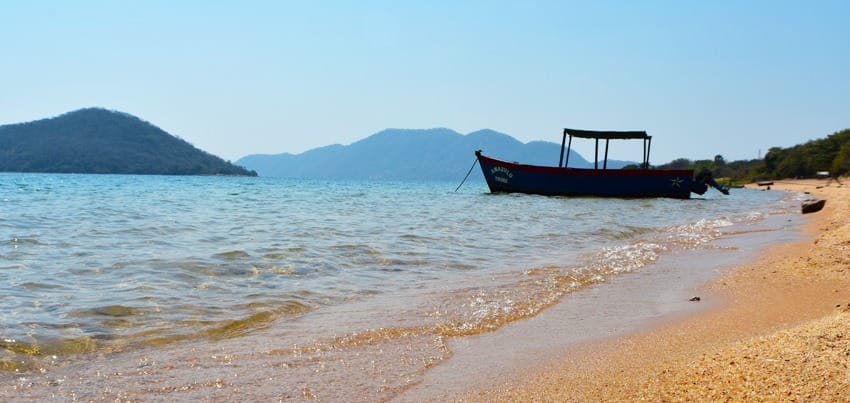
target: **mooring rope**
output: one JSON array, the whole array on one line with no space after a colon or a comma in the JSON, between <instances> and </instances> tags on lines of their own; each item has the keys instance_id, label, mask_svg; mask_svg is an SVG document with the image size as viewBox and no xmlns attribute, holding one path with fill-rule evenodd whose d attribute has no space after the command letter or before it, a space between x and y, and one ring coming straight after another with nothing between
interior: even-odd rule
<instances>
[{"instance_id":1,"label":"mooring rope","mask_svg":"<svg viewBox=\"0 0 850 403\"><path fill-rule=\"evenodd\" d=\"M455 190L456 193L465 182L471 173L473 169L478 161L478 158L476 157L472 165L468 171L466 175L462 181Z\"/></svg>"}]
</instances>

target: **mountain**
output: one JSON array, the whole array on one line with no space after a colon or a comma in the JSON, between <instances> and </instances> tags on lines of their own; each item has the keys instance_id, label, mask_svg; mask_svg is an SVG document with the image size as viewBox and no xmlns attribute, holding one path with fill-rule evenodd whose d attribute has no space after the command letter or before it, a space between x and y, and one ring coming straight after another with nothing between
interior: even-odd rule
<instances>
[{"instance_id":1,"label":"mountain","mask_svg":"<svg viewBox=\"0 0 850 403\"><path fill-rule=\"evenodd\" d=\"M252 172L205 152L145 121L126 113L97 108L86 108L51 118L25 123L0 126L0 171L15 172L142 174L191 175L227 175L256 176L256 172Z\"/></svg>"},{"instance_id":2,"label":"mountain","mask_svg":"<svg viewBox=\"0 0 850 403\"><path fill-rule=\"evenodd\" d=\"M506 160L539 165L557 165L561 144L539 141L523 143L508 135L487 129L463 135L447 128L430 129L386 129L347 146L334 145L313 149L300 154L250 155L239 159L237 163L258 172L262 176L299 178L332 179L419 180L460 180L474 161L474 151L481 149L487 155ZM570 151L570 167L589 167L593 165L574 151ZM610 160L609 168L619 168L632 162ZM482 181L481 175L474 176Z\"/></svg>"}]
</instances>

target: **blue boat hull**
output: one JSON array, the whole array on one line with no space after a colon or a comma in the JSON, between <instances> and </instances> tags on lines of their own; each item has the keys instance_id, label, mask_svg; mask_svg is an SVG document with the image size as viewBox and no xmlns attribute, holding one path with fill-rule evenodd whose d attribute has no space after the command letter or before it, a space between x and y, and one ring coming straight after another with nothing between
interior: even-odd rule
<instances>
[{"instance_id":1,"label":"blue boat hull","mask_svg":"<svg viewBox=\"0 0 850 403\"><path fill-rule=\"evenodd\" d=\"M484 176L491 192L521 193L547 195L616 197L633 198L662 197L684 199L689 199L693 182L693 170L611 169L588 169L552 167L518 164L487 157L478 152L476 154Z\"/></svg>"}]
</instances>

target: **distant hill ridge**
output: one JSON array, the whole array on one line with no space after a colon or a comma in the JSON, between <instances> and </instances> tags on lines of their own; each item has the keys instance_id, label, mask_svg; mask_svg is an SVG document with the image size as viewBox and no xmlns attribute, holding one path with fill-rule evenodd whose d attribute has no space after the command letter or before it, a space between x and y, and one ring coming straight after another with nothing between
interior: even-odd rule
<instances>
[{"instance_id":1,"label":"distant hill ridge","mask_svg":"<svg viewBox=\"0 0 850 403\"><path fill-rule=\"evenodd\" d=\"M230 163L218 157L196 148L187 142L170 134L148 122L126 113L99 108L84 108L55 117L30 122L0 126L0 171L16 172L142 174L191 175L228 175L255 176L256 173Z\"/></svg>"},{"instance_id":2,"label":"distant hill ridge","mask_svg":"<svg viewBox=\"0 0 850 403\"><path fill-rule=\"evenodd\" d=\"M334 179L411 180L460 180L474 160L474 151L480 149L489 155L502 159L530 164L555 165L560 154L560 144L540 141L533 141L525 144L506 134L487 129L477 131L464 135L447 128L427 129L386 129L346 146L337 144L313 149L300 154L249 155L240 159L236 163L256 171L262 176L297 178ZM589 167L593 165L573 150L570 157L570 167ZM612 161L607 165L611 168L619 168L632 162ZM477 174L476 179L483 179Z\"/></svg>"}]
</instances>

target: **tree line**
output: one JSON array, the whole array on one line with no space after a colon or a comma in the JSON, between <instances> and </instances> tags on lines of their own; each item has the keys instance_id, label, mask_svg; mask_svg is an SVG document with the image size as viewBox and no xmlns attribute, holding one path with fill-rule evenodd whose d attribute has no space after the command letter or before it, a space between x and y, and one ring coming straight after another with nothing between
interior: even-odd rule
<instances>
[{"instance_id":1,"label":"tree line","mask_svg":"<svg viewBox=\"0 0 850 403\"><path fill-rule=\"evenodd\" d=\"M716 178L724 178L733 183L746 183L763 180L770 180L788 178L803 178L816 176L821 172L827 172L833 177L850 174L850 129L845 129L821 139L812 140L789 148L773 147L768 150L763 159L743 160L728 162L720 155L716 155L713 159L699 160L692 160L681 158L655 167L661 169L693 169L697 172L707 169L711 171Z\"/></svg>"}]
</instances>

